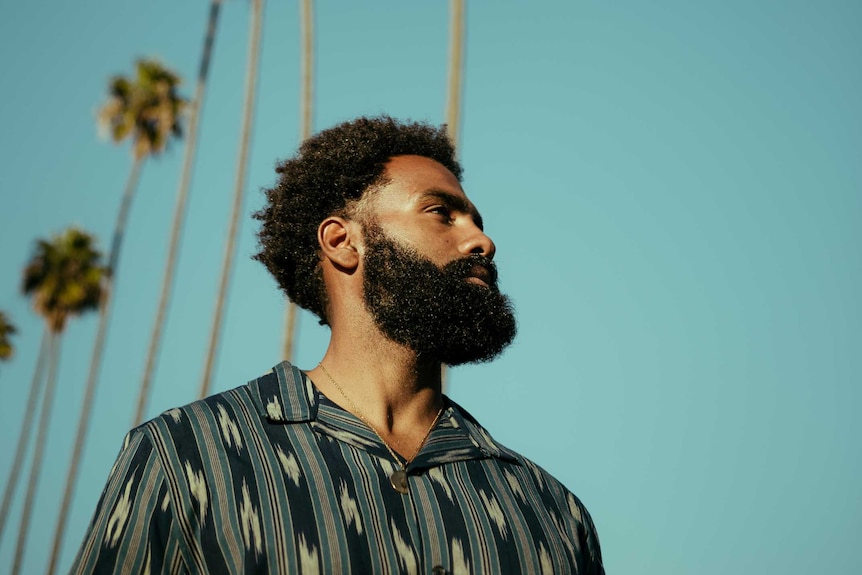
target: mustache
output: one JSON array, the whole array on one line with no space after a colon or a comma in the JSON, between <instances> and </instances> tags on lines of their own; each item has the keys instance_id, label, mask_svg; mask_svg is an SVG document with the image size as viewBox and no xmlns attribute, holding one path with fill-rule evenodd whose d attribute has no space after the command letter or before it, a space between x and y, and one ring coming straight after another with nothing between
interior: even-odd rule
<instances>
[{"instance_id":1,"label":"mustache","mask_svg":"<svg viewBox=\"0 0 862 575\"><path fill-rule=\"evenodd\" d=\"M473 271L476 266L480 266L486 270L490 276L489 286L497 287L498 274L497 267L490 258L477 254L468 255L470 256L451 261L442 268L442 272L451 277L455 277L462 280L473 276Z\"/></svg>"}]
</instances>

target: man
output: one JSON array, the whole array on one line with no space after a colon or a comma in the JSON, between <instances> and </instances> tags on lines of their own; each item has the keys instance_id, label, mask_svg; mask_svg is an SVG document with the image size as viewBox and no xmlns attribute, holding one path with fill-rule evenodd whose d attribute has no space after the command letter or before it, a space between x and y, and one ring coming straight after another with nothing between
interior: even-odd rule
<instances>
[{"instance_id":1,"label":"man","mask_svg":"<svg viewBox=\"0 0 862 575\"><path fill-rule=\"evenodd\" d=\"M603 573L599 543L591 519L578 499L537 465L497 443L467 412L441 394L441 366L492 360L514 339L516 325L508 299L498 291L493 242L483 231L481 217L460 186L461 168L443 129L384 118L362 118L330 128L305 142L297 155L278 166L279 183L267 192L268 205L255 216L261 221L259 260L266 265L291 300L312 312L331 328L331 342L318 367L304 372L285 362L247 385L168 412L130 432L113 470L72 573L187 573Z\"/></svg>"}]
</instances>

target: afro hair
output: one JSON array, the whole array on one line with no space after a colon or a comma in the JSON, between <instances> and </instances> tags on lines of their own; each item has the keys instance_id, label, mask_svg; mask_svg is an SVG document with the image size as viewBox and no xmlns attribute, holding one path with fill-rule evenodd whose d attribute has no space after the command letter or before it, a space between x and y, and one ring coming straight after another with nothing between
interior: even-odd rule
<instances>
[{"instance_id":1,"label":"afro hair","mask_svg":"<svg viewBox=\"0 0 862 575\"><path fill-rule=\"evenodd\" d=\"M321 324L327 324L327 300L320 262L317 232L320 223L332 214L350 218L350 206L362 197L364 192L384 181L385 164L394 156L415 155L427 157L443 165L460 181L462 169L455 157L454 148L446 133L445 125L438 127L411 121L403 122L387 116L359 118L327 129L306 140L296 155L277 165L278 180L275 186L265 190L268 204L253 216L262 222L258 235L260 250L253 258L264 264L291 301L319 316Z\"/></svg>"}]
</instances>

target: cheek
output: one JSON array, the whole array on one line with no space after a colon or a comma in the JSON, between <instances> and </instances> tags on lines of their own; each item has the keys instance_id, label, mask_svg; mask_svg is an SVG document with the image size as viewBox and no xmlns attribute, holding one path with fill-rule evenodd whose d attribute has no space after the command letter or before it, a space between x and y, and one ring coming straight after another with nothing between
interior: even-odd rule
<instances>
[{"instance_id":1,"label":"cheek","mask_svg":"<svg viewBox=\"0 0 862 575\"><path fill-rule=\"evenodd\" d=\"M416 244L420 255L434 263L438 268L442 268L460 257L456 242L450 239L444 239L437 238Z\"/></svg>"},{"instance_id":2,"label":"cheek","mask_svg":"<svg viewBox=\"0 0 862 575\"><path fill-rule=\"evenodd\" d=\"M439 268L462 256L458 248L459 244L452 228L442 224L430 217L405 219L396 215L381 215L376 222L386 238L395 242L404 247L412 249L418 255L432 262Z\"/></svg>"}]
</instances>

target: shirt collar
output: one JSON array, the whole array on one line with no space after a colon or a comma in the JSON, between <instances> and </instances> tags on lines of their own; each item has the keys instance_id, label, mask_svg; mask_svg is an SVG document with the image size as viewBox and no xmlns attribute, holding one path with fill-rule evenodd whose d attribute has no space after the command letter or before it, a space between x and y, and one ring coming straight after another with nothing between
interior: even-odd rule
<instances>
[{"instance_id":1,"label":"shirt collar","mask_svg":"<svg viewBox=\"0 0 862 575\"><path fill-rule=\"evenodd\" d=\"M320 432L338 436L333 430L349 425L352 436L357 434L357 423L363 428L368 427L357 420L349 424L340 418L325 417L325 421L318 421L319 402L317 389L305 374L286 360L274 367L272 372L249 382L248 386L262 417L273 424L316 422L315 428ZM518 461L517 455L495 441L481 425L465 410L444 395L446 408L440 422L432 432L420 453L410 464L410 469L433 467L440 464L460 460L494 457L514 463ZM360 441L366 449L369 441L385 450L380 441L371 430L365 429Z\"/></svg>"},{"instance_id":2,"label":"shirt collar","mask_svg":"<svg viewBox=\"0 0 862 575\"><path fill-rule=\"evenodd\" d=\"M312 421L316 419L317 413L316 391L310 380L297 368L288 362L284 361L274 367L271 372L249 382L248 386L261 415L272 423L292 423Z\"/></svg>"}]
</instances>

